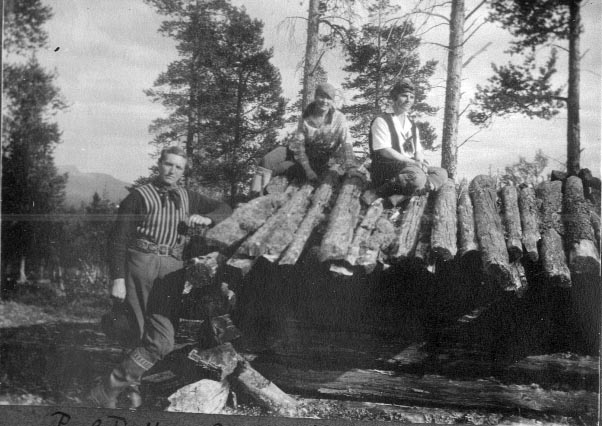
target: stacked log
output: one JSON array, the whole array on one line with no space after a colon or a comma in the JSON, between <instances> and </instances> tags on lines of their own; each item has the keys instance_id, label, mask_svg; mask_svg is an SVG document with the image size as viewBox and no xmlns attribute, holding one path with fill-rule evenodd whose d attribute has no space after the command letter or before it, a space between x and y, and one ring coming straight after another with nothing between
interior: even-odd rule
<instances>
[{"instance_id":1,"label":"stacked log","mask_svg":"<svg viewBox=\"0 0 602 426\"><path fill-rule=\"evenodd\" d=\"M561 222L562 194L562 182L557 180L543 182L537 187L536 194L541 203L541 207L540 230L542 239L541 242L540 255L545 276L548 278L553 285L563 287L571 287L571 278L562 241L561 234L563 230Z\"/></svg>"},{"instance_id":2,"label":"stacked log","mask_svg":"<svg viewBox=\"0 0 602 426\"><path fill-rule=\"evenodd\" d=\"M502 286L503 290L516 290L513 275L511 271L501 220L497 210L497 202L496 183L494 178L484 175L479 175L472 180L469 190L473 203L477 238L480 246L484 271Z\"/></svg>"},{"instance_id":3,"label":"stacked log","mask_svg":"<svg viewBox=\"0 0 602 426\"><path fill-rule=\"evenodd\" d=\"M233 247L243 241L246 237L254 232L262 226L269 217L287 202L293 190L285 192L275 193L257 198L236 208L232 215L209 230L205 235L206 241L209 246L216 247L223 252L227 252Z\"/></svg>"},{"instance_id":4,"label":"stacked log","mask_svg":"<svg viewBox=\"0 0 602 426\"><path fill-rule=\"evenodd\" d=\"M469 253L475 252L479 250L475 229L475 223L472 203L470 198L468 184L466 180L463 180L460 185L457 205L458 225L458 249L460 256L464 256Z\"/></svg>"},{"instance_id":5,"label":"stacked log","mask_svg":"<svg viewBox=\"0 0 602 426\"><path fill-rule=\"evenodd\" d=\"M444 261L448 261L455 257L457 250L457 202L455 185L453 179L449 179L434 195L433 217L431 233L431 250L434 256Z\"/></svg>"},{"instance_id":6,"label":"stacked log","mask_svg":"<svg viewBox=\"0 0 602 426\"><path fill-rule=\"evenodd\" d=\"M565 224L565 240L567 244L569 252L569 265L573 273L586 274L598 274L600 270L600 260L597 247L596 248L594 232L591 223L591 217L589 205L585 199L581 179L575 176L571 176L566 181L563 202L563 217Z\"/></svg>"},{"instance_id":7,"label":"stacked log","mask_svg":"<svg viewBox=\"0 0 602 426\"><path fill-rule=\"evenodd\" d=\"M302 254L306 244L315 228L319 225L324 218L324 212L330 201L340 179L338 173L333 171L328 173L321 184L313 194L311 200L311 205L301 223L296 231L292 241L284 253L279 262L280 265L294 265Z\"/></svg>"},{"instance_id":8,"label":"stacked log","mask_svg":"<svg viewBox=\"0 0 602 426\"><path fill-rule=\"evenodd\" d=\"M511 185L509 185L502 188L501 195L503 206L503 211L504 223L506 234L506 244L509 255L511 261L516 261L522 257L522 230L518 202L518 196L516 188Z\"/></svg>"},{"instance_id":9,"label":"stacked log","mask_svg":"<svg viewBox=\"0 0 602 426\"><path fill-rule=\"evenodd\" d=\"M346 255L353 238L355 227L357 223L361 207L360 202L360 197L364 184L363 179L357 176L350 176L345 179L342 186L331 214L328 226L320 247L319 258L321 262L339 260L343 260Z\"/></svg>"},{"instance_id":10,"label":"stacked log","mask_svg":"<svg viewBox=\"0 0 602 426\"><path fill-rule=\"evenodd\" d=\"M430 196L427 201L427 204L421 220L420 227L418 234L418 240L414 252L414 259L416 263L425 268L430 272L434 272L434 266L436 262L434 258L431 254L431 232L433 221L433 211L434 197Z\"/></svg>"},{"instance_id":11,"label":"stacked log","mask_svg":"<svg viewBox=\"0 0 602 426\"><path fill-rule=\"evenodd\" d=\"M389 257L392 263L402 262L409 259L413 254L418 241L419 232L421 225L421 220L427 204L427 195L412 196L406 209L403 213L401 223L393 249Z\"/></svg>"},{"instance_id":12,"label":"stacked log","mask_svg":"<svg viewBox=\"0 0 602 426\"><path fill-rule=\"evenodd\" d=\"M240 253L251 258L262 256L273 262L278 259L283 251L293 239L294 234L300 222L302 221L310 201L309 197L313 190L313 186L306 184L292 195L292 197L274 214L249 238L240 246Z\"/></svg>"},{"instance_id":13,"label":"stacked log","mask_svg":"<svg viewBox=\"0 0 602 426\"><path fill-rule=\"evenodd\" d=\"M387 213L383 212L377 221L376 221L374 230L366 242L366 249L364 253L356 262L356 264L362 266L367 274L373 272L378 263L379 255L383 252L387 252L394 241L396 236L394 226L387 217Z\"/></svg>"},{"instance_id":14,"label":"stacked log","mask_svg":"<svg viewBox=\"0 0 602 426\"><path fill-rule=\"evenodd\" d=\"M538 223L538 208L535 195L535 191L532 187L526 186L522 186L519 191L519 207L522 230L522 239L523 245L528 256L531 261L536 262L539 260L539 255L537 247L538 242L541 238Z\"/></svg>"},{"instance_id":15,"label":"stacked log","mask_svg":"<svg viewBox=\"0 0 602 426\"><path fill-rule=\"evenodd\" d=\"M357 261L367 250L367 242L376 225L376 223L382 214L384 209L382 200L377 200L367 210L361 223L356 229L352 243L345 258L345 262L350 266L355 266Z\"/></svg>"}]
</instances>

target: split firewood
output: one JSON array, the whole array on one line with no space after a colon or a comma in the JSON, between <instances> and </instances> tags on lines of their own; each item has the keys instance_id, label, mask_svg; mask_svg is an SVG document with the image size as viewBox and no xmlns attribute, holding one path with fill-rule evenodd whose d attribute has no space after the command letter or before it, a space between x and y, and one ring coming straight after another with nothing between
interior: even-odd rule
<instances>
[{"instance_id":1,"label":"split firewood","mask_svg":"<svg viewBox=\"0 0 602 426\"><path fill-rule=\"evenodd\" d=\"M518 204L518 194L516 188L510 184L502 188L501 193L503 208L503 222L505 230L506 240L506 244L511 262L522 258L522 230L520 218L520 214Z\"/></svg>"},{"instance_id":2,"label":"split firewood","mask_svg":"<svg viewBox=\"0 0 602 426\"><path fill-rule=\"evenodd\" d=\"M269 217L263 226L262 226L242 244L239 250L241 254L254 258L264 255L271 261L277 260L281 253L292 240L295 232L299 224L303 218L309 202L309 197L313 190L313 185L306 184L292 195L290 199L275 213Z\"/></svg>"},{"instance_id":3,"label":"split firewood","mask_svg":"<svg viewBox=\"0 0 602 426\"><path fill-rule=\"evenodd\" d=\"M565 224L565 240L567 244L569 252L569 262L570 268L574 273L587 274L599 274L600 268L600 259L596 245L594 233L591 223L591 219L590 208L584 196L582 183L581 179L575 176L571 176L566 180L563 201L563 217Z\"/></svg>"},{"instance_id":4,"label":"split firewood","mask_svg":"<svg viewBox=\"0 0 602 426\"><path fill-rule=\"evenodd\" d=\"M338 173L332 171L327 173L323 181L313 194L311 200L311 204L304 218L295 233L292 241L287 248L279 262L280 265L295 265L304 250L306 244L314 230L325 217L324 212L330 201L338 183L340 178Z\"/></svg>"},{"instance_id":5,"label":"split firewood","mask_svg":"<svg viewBox=\"0 0 602 426\"><path fill-rule=\"evenodd\" d=\"M457 202L455 185L453 179L449 179L434 195L433 218L431 230L431 251L435 257L448 261L455 257L457 250Z\"/></svg>"},{"instance_id":6,"label":"split firewood","mask_svg":"<svg viewBox=\"0 0 602 426\"><path fill-rule=\"evenodd\" d=\"M412 196L409 201L408 205L402 215L401 225L392 251L389 257L393 263L397 263L409 259L414 252L418 239L419 229L420 231L421 220L427 204L427 195Z\"/></svg>"},{"instance_id":7,"label":"split firewood","mask_svg":"<svg viewBox=\"0 0 602 426\"><path fill-rule=\"evenodd\" d=\"M519 207L522 231L522 241L525 249L531 261L535 262L539 260L539 255L537 247L538 242L541 238L538 222L538 208L535 195L535 191L532 187L524 186L519 189Z\"/></svg>"},{"instance_id":8,"label":"split firewood","mask_svg":"<svg viewBox=\"0 0 602 426\"><path fill-rule=\"evenodd\" d=\"M500 284L504 290L516 290L514 284L500 216L497 209L496 183L494 178L484 175L479 175L472 180L469 187L469 191L473 204L477 237L479 242L484 270L489 276Z\"/></svg>"},{"instance_id":9,"label":"split firewood","mask_svg":"<svg viewBox=\"0 0 602 426\"><path fill-rule=\"evenodd\" d=\"M361 223L356 229L352 243L345 258L345 262L350 266L354 266L362 253L366 251L366 244L376 225L377 221L382 214L384 209L382 200L377 200L367 210Z\"/></svg>"},{"instance_id":10,"label":"split firewood","mask_svg":"<svg viewBox=\"0 0 602 426\"><path fill-rule=\"evenodd\" d=\"M276 193L254 199L247 203L242 205L235 209L232 215L209 230L205 236L208 245L217 247L221 252L227 252L234 246L239 243L262 226L270 216L276 212L280 207L286 203L294 189L283 193Z\"/></svg>"},{"instance_id":11,"label":"split firewood","mask_svg":"<svg viewBox=\"0 0 602 426\"><path fill-rule=\"evenodd\" d=\"M562 287L571 287L571 278L560 232L563 231L561 220L562 196L562 181L541 182L536 190L536 194L541 203L540 231L542 236L540 251L540 256L544 273L550 282L554 285Z\"/></svg>"},{"instance_id":12,"label":"split firewood","mask_svg":"<svg viewBox=\"0 0 602 426\"><path fill-rule=\"evenodd\" d=\"M319 257L321 262L337 260L343 260L346 255L353 238L354 232L358 219L361 207L360 202L360 196L363 189L364 183L363 179L358 176L351 176L346 178L342 185L334 207L330 215L330 219L320 247L320 252Z\"/></svg>"},{"instance_id":13,"label":"split firewood","mask_svg":"<svg viewBox=\"0 0 602 426\"><path fill-rule=\"evenodd\" d=\"M475 223L472 202L470 198L468 184L467 180L463 180L460 185L458 197L457 216L458 214L458 227L459 253L461 257L469 253L475 252L479 250L475 229Z\"/></svg>"},{"instance_id":14,"label":"split firewood","mask_svg":"<svg viewBox=\"0 0 602 426\"><path fill-rule=\"evenodd\" d=\"M226 380L220 382L208 379L203 379L199 381L185 386L179 389L167 398L170 404L165 411L172 412L200 413L207 414L218 414L225 408L230 392L230 386L228 381Z\"/></svg>"}]
</instances>

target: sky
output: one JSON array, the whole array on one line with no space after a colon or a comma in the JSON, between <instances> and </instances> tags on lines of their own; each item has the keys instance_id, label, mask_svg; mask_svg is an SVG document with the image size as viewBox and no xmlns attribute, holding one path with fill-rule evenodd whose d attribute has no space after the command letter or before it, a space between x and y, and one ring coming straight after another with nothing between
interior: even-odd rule
<instances>
[{"instance_id":1,"label":"sky","mask_svg":"<svg viewBox=\"0 0 602 426\"><path fill-rule=\"evenodd\" d=\"M148 144L153 138L147 129L153 120L167 114L160 104L155 104L143 93L177 56L174 41L161 35L157 31L163 18L141 0L44 0L54 10L54 17L45 25L49 35L48 46L38 53L40 61L47 69L56 71L56 81L68 105L67 109L55 116L62 131L62 142L55 151L56 165L75 165L80 171L107 173L127 182L148 174L148 168L156 161L149 155L155 149ZM516 116L504 119L497 118L492 127L480 133L459 149L458 178L503 171L504 167L518 161L519 155L531 160L539 148L550 157L551 168L566 160L566 111L547 121ZM297 96L302 75L300 64L305 50L305 21L294 17L306 17L308 0L233 0L233 4L245 7L249 15L264 21L265 46L274 49L273 61L282 75L284 96L292 100ZM596 176L600 176L602 33L598 27L602 14L602 3L598 0L584 0L582 8L584 31L581 42L582 61L581 66L581 166L590 168ZM506 31L492 24L486 24L466 44L464 57L468 58L490 42L489 47L475 58L463 71L462 90L464 94L462 106L470 99L477 84L484 84L491 73L491 62L504 63L509 57L505 54L510 38ZM441 135L443 116L446 51L434 43L447 43L447 27L441 26L423 36L426 42L420 50L421 60L436 59L439 63L433 82L440 86L431 91L428 99L431 104L441 108L440 113L428 119ZM346 75L343 71L344 59L340 53L332 51L323 56L323 60L331 82L339 88ZM567 52L559 50L560 73L557 82L566 83ZM477 130L462 119L460 124L459 143ZM431 164L440 165L439 151L427 156ZM342 92L338 104L349 102L350 95ZM468 11L478 0L467 0ZM397 2L404 8L412 2L405 0Z\"/></svg>"}]
</instances>

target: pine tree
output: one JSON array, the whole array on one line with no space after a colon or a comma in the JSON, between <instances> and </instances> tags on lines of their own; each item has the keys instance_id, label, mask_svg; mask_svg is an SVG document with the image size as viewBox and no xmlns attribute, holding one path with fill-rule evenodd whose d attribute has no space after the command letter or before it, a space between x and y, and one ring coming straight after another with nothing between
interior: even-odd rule
<instances>
[{"instance_id":1,"label":"pine tree","mask_svg":"<svg viewBox=\"0 0 602 426\"><path fill-rule=\"evenodd\" d=\"M155 120L150 130L156 135L153 143L160 147L184 141L193 168L187 182L193 186L205 186L220 187L233 201L244 189L246 181L250 178L255 160L274 146L276 138L276 129L282 125L285 101L281 96L281 79L278 71L270 62L273 51L263 48L262 23L249 17L244 9L238 9L221 0L206 1L186 4L164 0L149 0L159 12L170 17L161 27L160 32L177 40L180 59L170 64L167 71L161 74L147 94L170 110L169 117Z\"/></svg>"},{"instance_id":2,"label":"pine tree","mask_svg":"<svg viewBox=\"0 0 602 426\"><path fill-rule=\"evenodd\" d=\"M64 197L64 191L67 175L58 175L54 162L53 152L60 139L60 132L57 124L52 121L52 115L64 107L59 91L53 83L55 76L44 70L33 55L29 54L30 59L25 62L17 56L29 49L35 49L44 45L46 38L43 25L51 16L51 10L36 0L31 2L9 2L5 7L5 32L4 49L15 56L15 63L5 63L3 70L3 87L4 103L2 137L2 216L2 261L3 271L12 269L17 261L21 263L21 280L25 280L25 258L31 259L40 264L56 256L56 227L62 225L51 217L60 210Z\"/></svg>"},{"instance_id":3,"label":"pine tree","mask_svg":"<svg viewBox=\"0 0 602 426\"><path fill-rule=\"evenodd\" d=\"M381 1L369 10L375 23L364 24L359 31L349 31L347 40L344 44L344 50L349 64L343 69L351 74L342 87L358 94L353 96L351 105L344 107L343 111L353 122L351 131L357 142L367 154L367 131L373 118L385 112L389 105L388 96L390 89L395 82L403 78L408 78L416 84L415 104L413 110L425 149L434 149L435 133L434 128L427 122L419 120L426 115L433 115L437 109L424 102L430 87L429 79L434 73L437 62L431 59L422 65L417 50L421 41L415 33L414 25L408 20L388 19L396 10L385 1Z\"/></svg>"},{"instance_id":4,"label":"pine tree","mask_svg":"<svg viewBox=\"0 0 602 426\"><path fill-rule=\"evenodd\" d=\"M493 66L494 73L487 86L479 87L475 99L477 108L470 112L469 117L473 123L485 126L489 124L493 115L501 116L518 113L531 117L548 119L559 113L565 101L568 113L567 128L567 170L569 174L576 174L579 170L580 148L579 121L579 95L580 65L579 40L582 29L580 22L580 0L494 0L489 4L492 9L490 20L498 22L515 37L510 50L512 54L520 53L525 55L522 64L510 63L503 66ZM552 77L556 72L557 50L552 46L556 41L568 40L568 93L566 97L561 96L562 88L554 88ZM549 48L549 56L546 62L541 66L537 64L535 52L543 47Z\"/></svg>"}]
</instances>

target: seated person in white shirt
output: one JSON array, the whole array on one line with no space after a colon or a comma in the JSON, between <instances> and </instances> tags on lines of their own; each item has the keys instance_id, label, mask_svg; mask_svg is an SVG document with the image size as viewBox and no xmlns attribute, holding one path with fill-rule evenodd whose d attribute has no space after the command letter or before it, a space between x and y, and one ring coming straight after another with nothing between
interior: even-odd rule
<instances>
[{"instance_id":1,"label":"seated person in white shirt","mask_svg":"<svg viewBox=\"0 0 602 426\"><path fill-rule=\"evenodd\" d=\"M374 119L371 125L369 144L372 162L370 172L374 189L365 192L363 199L369 204L378 198L388 197L394 206L405 199L417 194L424 194L429 191L438 190L448 178L447 171L441 168L428 166L425 161L417 127L408 117L408 113L414 103L414 85L406 78L395 84L391 90L390 95L393 110L393 114L385 114Z\"/></svg>"}]
</instances>

